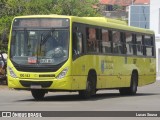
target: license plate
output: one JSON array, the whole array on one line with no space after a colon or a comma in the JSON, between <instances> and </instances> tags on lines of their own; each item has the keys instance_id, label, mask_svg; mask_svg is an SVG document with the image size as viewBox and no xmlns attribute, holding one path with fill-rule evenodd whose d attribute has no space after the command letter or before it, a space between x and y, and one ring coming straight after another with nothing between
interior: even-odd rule
<instances>
[{"instance_id":1,"label":"license plate","mask_svg":"<svg viewBox=\"0 0 160 120\"><path fill-rule=\"evenodd\" d=\"M40 85L31 85L30 88L33 89L42 89L42 86Z\"/></svg>"}]
</instances>

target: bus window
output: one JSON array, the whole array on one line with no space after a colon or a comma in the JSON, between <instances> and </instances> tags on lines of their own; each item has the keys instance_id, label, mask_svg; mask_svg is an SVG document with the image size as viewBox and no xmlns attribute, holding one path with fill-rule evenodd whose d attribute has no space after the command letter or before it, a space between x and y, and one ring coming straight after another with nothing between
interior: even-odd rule
<instances>
[{"instance_id":1,"label":"bus window","mask_svg":"<svg viewBox=\"0 0 160 120\"><path fill-rule=\"evenodd\" d=\"M113 46L113 53L122 53L122 46L120 42L120 32L116 31L112 31L112 34L113 38L112 36Z\"/></svg>"},{"instance_id":2,"label":"bus window","mask_svg":"<svg viewBox=\"0 0 160 120\"><path fill-rule=\"evenodd\" d=\"M128 55L133 55L133 48L132 35L131 33L126 33L126 46L127 52L126 50L127 54Z\"/></svg>"},{"instance_id":3,"label":"bus window","mask_svg":"<svg viewBox=\"0 0 160 120\"><path fill-rule=\"evenodd\" d=\"M136 37L137 49L137 55L143 55L143 50L142 39L142 35L138 35L137 33Z\"/></svg>"},{"instance_id":4,"label":"bus window","mask_svg":"<svg viewBox=\"0 0 160 120\"><path fill-rule=\"evenodd\" d=\"M79 55L82 54L82 33L78 32L74 32L76 33L73 33L73 56Z\"/></svg>"},{"instance_id":5,"label":"bus window","mask_svg":"<svg viewBox=\"0 0 160 120\"><path fill-rule=\"evenodd\" d=\"M144 42L146 50L146 56L152 56L154 52L153 45L153 40L151 36L145 35L144 38Z\"/></svg>"},{"instance_id":6,"label":"bus window","mask_svg":"<svg viewBox=\"0 0 160 120\"><path fill-rule=\"evenodd\" d=\"M102 29L96 28L96 52L101 53L102 51Z\"/></svg>"},{"instance_id":7,"label":"bus window","mask_svg":"<svg viewBox=\"0 0 160 120\"><path fill-rule=\"evenodd\" d=\"M121 52L122 54L126 54L126 48L127 50L126 45L126 37L124 32L120 32L120 38L122 49L121 47Z\"/></svg>"},{"instance_id":8,"label":"bus window","mask_svg":"<svg viewBox=\"0 0 160 120\"><path fill-rule=\"evenodd\" d=\"M102 29L102 53L111 53L111 43L109 39L109 34L108 30Z\"/></svg>"},{"instance_id":9,"label":"bus window","mask_svg":"<svg viewBox=\"0 0 160 120\"><path fill-rule=\"evenodd\" d=\"M146 56L146 48L144 40L144 35L142 35L142 39L143 51L143 55Z\"/></svg>"},{"instance_id":10,"label":"bus window","mask_svg":"<svg viewBox=\"0 0 160 120\"><path fill-rule=\"evenodd\" d=\"M17 32L12 32L14 33L12 37L13 41L12 39L12 45L11 52L12 56L14 53L14 56L25 56L26 55L25 50L25 45L26 43L24 37L25 39L24 35L24 31L21 31ZM28 34L27 32L26 34ZM18 47L15 47L16 46Z\"/></svg>"},{"instance_id":11,"label":"bus window","mask_svg":"<svg viewBox=\"0 0 160 120\"><path fill-rule=\"evenodd\" d=\"M98 44L97 46L96 33L96 29L94 28L87 28L87 48L88 52L96 52L97 50Z\"/></svg>"},{"instance_id":12,"label":"bus window","mask_svg":"<svg viewBox=\"0 0 160 120\"><path fill-rule=\"evenodd\" d=\"M154 38L155 37L151 36L151 40L152 44L151 42L152 46L152 56L156 55L155 54L155 49L154 45L155 47Z\"/></svg>"}]
</instances>

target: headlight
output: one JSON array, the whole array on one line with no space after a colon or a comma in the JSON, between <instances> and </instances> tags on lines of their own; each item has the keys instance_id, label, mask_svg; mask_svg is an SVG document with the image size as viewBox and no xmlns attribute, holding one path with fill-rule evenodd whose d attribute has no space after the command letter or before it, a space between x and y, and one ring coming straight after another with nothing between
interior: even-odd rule
<instances>
[{"instance_id":1,"label":"headlight","mask_svg":"<svg viewBox=\"0 0 160 120\"><path fill-rule=\"evenodd\" d=\"M11 77L16 78L17 78L17 77L13 70L11 69L13 68L8 67L8 71L9 71Z\"/></svg>"},{"instance_id":2,"label":"headlight","mask_svg":"<svg viewBox=\"0 0 160 120\"><path fill-rule=\"evenodd\" d=\"M68 68L65 68L65 70L64 68L56 78L59 79L64 78L68 71Z\"/></svg>"}]
</instances>

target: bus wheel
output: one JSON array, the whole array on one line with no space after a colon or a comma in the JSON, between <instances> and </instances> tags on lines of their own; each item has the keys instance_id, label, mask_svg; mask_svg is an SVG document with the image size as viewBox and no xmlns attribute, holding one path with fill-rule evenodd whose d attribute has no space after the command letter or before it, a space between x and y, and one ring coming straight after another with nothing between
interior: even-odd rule
<instances>
[{"instance_id":1,"label":"bus wheel","mask_svg":"<svg viewBox=\"0 0 160 120\"><path fill-rule=\"evenodd\" d=\"M86 90L79 91L79 96L85 99L87 99L91 97L91 96L96 94L96 74L89 74L88 77L87 81Z\"/></svg>"},{"instance_id":2,"label":"bus wheel","mask_svg":"<svg viewBox=\"0 0 160 120\"><path fill-rule=\"evenodd\" d=\"M46 91L44 90L32 89L31 91L32 95L34 98L34 99L38 101L38 100L42 100L44 98Z\"/></svg>"},{"instance_id":3,"label":"bus wheel","mask_svg":"<svg viewBox=\"0 0 160 120\"><path fill-rule=\"evenodd\" d=\"M138 81L138 74L134 72L133 73L131 77L131 83L129 88L120 88L119 90L121 95L135 95L137 91Z\"/></svg>"}]
</instances>

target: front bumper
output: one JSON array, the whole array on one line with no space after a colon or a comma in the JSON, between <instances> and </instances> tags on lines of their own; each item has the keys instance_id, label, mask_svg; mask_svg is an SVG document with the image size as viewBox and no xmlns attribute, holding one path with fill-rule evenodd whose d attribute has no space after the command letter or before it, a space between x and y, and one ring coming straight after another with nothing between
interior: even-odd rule
<instances>
[{"instance_id":1,"label":"front bumper","mask_svg":"<svg viewBox=\"0 0 160 120\"><path fill-rule=\"evenodd\" d=\"M9 88L22 89L34 89L33 85L34 86L35 86L35 90L37 87L36 86L41 86L37 88L42 89L55 90L72 90L72 77L68 77L70 76L66 77L63 77L65 78L58 80L60 79L53 78L55 79L43 79L45 80L39 79L23 79L8 77L8 86Z\"/></svg>"}]
</instances>

